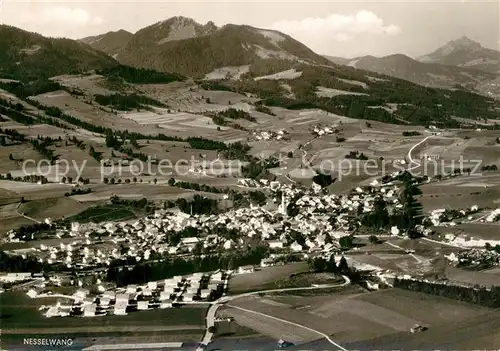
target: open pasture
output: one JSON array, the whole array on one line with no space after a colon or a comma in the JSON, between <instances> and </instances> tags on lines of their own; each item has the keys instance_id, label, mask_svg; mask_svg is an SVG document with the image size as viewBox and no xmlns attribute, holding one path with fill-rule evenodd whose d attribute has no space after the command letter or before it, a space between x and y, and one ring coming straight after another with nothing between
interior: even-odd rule
<instances>
[{"instance_id":1,"label":"open pasture","mask_svg":"<svg viewBox=\"0 0 500 351\"><path fill-rule=\"evenodd\" d=\"M105 79L103 76L97 75L62 75L51 78L55 81L66 87L80 90L85 92L89 94L111 94L112 91L104 87Z\"/></svg>"},{"instance_id":2,"label":"open pasture","mask_svg":"<svg viewBox=\"0 0 500 351\"><path fill-rule=\"evenodd\" d=\"M391 289L369 293L339 294L322 296L300 297L289 296L269 297L254 297L235 300L230 304L250 310L263 313L292 322L300 324L332 336L334 340L341 343L371 339L400 332L407 332L415 324L427 325L431 327L475 317L487 313L488 309L434 296L397 289ZM253 321L254 328L258 327L260 332L271 337L276 337L276 328L281 328L284 333L289 332L289 325L284 323L280 326L270 326L276 322L270 318L267 322L259 317ZM262 323L269 324L269 328L263 328ZM276 305L270 304L267 300L275 301ZM248 313L245 318L251 318L252 314ZM238 315L238 311L235 317L238 322Z\"/></svg>"},{"instance_id":3,"label":"open pasture","mask_svg":"<svg viewBox=\"0 0 500 351\"><path fill-rule=\"evenodd\" d=\"M140 125L131 120L118 117L107 109L99 106L96 104L88 104L79 98L75 97L64 91L58 91L40 95L32 98L45 105L57 107L66 113L79 119L86 122L105 127L122 130L126 129L132 132L139 132L145 134L156 134L164 130L153 126L148 126Z\"/></svg>"},{"instance_id":4,"label":"open pasture","mask_svg":"<svg viewBox=\"0 0 500 351\"><path fill-rule=\"evenodd\" d=\"M422 185L421 188L423 194L419 199L423 206L425 211L429 211L442 208L454 208L456 209L469 208L475 205L485 208L497 208L500 198L500 186L496 184L499 178L487 176L472 176L463 175L447 180Z\"/></svg>"},{"instance_id":5,"label":"open pasture","mask_svg":"<svg viewBox=\"0 0 500 351\"><path fill-rule=\"evenodd\" d=\"M285 265L259 268L255 272L251 273L238 274L231 277L229 284L229 292L232 294L236 294L251 291L277 288L275 284L276 282L287 278L292 274L301 272L305 272L309 270L307 263L303 262L293 263Z\"/></svg>"},{"instance_id":6,"label":"open pasture","mask_svg":"<svg viewBox=\"0 0 500 351\"><path fill-rule=\"evenodd\" d=\"M64 197L60 198L49 198L31 201L23 204L19 207L19 211L30 217L40 221L42 221L46 218L50 218L56 220L71 216L80 212L86 209L88 205L77 201L71 197Z\"/></svg>"}]
</instances>

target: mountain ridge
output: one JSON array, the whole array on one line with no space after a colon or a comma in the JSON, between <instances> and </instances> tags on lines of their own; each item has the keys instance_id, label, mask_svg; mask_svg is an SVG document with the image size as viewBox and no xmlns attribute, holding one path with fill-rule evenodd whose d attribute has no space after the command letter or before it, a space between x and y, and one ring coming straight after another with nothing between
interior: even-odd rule
<instances>
[{"instance_id":1,"label":"mountain ridge","mask_svg":"<svg viewBox=\"0 0 500 351\"><path fill-rule=\"evenodd\" d=\"M203 25L190 18L177 16L153 24L137 31L131 38L119 51L116 57L123 64L166 72L173 72L189 76L202 77L216 69L228 66L235 66L250 65L257 61L270 59L287 60L291 62L308 62L327 65L332 64L328 60L314 52L306 46L288 35L274 30L265 29L244 25L228 24L218 27L211 21ZM111 50L103 50L109 54ZM97 43L94 47L98 49Z\"/></svg>"},{"instance_id":2,"label":"mountain ridge","mask_svg":"<svg viewBox=\"0 0 500 351\"><path fill-rule=\"evenodd\" d=\"M49 38L36 33L23 30L16 27L5 25L0 25L0 77L25 80L36 80L40 78L45 78L73 71L85 71L103 69L119 66L118 62L103 52L81 42L63 38Z\"/></svg>"},{"instance_id":3,"label":"mountain ridge","mask_svg":"<svg viewBox=\"0 0 500 351\"><path fill-rule=\"evenodd\" d=\"M443 46L428 54L417 57L418 61L426 63L435 63L460 67L473 68L487 72L494 73L500 73L500 51L484 47L479 43L465 36L450 41Z\"/></svg>"}]
</instances>

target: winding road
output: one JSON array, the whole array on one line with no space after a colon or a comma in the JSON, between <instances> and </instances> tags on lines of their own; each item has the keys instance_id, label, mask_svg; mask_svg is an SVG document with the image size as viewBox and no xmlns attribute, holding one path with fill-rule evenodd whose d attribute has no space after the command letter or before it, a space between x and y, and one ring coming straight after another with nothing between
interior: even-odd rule
<instances>
[{"instance_id":1,"label":"winding road","mask_svg":"<svg viewBox=\"0 0 500 351\"><path fill-rule=\"evenodd\" d=\"M213 337L213 333L209 331L215 324L215 316L219 307L226 303L241 298L266 293L312 290L342 287L350 285L350 280L347 276L343 276L344 282L340 284L329 284L306 287L277 289L265 290L250 292L232 296L224 296L215 301L213 301L207 313L206 320L206 332L199 346L196 351L203 351L206 346L210 343ZM244 309L247 312L253 313L290 324L307 329L320 335L323 337L333 345L344 351L348 351L347 350L332 340L325 334L311 328L297 324L262 313ZM241 308L234 306L230 306L234 308L242 309Z\"/></svg>"},{"instance_id":2,"label":"winding road","mask_svg":"<svg viewBox=\"0 0 500 351\"><path fill-rule=\"evenodd\" d=\"M416 148L422 144L434 135L431 135L426 137L425 138L416 144L412 147L410 149L408 152L408 153L407 157L410 163L409 164L410 168L408 168L408 172L409 171L413 170L421 166L421 163L418 162L412 158L412 153L414 150ZM415 164L415 166L412 166L412 164Z\"/></svg>"}]
</instances>

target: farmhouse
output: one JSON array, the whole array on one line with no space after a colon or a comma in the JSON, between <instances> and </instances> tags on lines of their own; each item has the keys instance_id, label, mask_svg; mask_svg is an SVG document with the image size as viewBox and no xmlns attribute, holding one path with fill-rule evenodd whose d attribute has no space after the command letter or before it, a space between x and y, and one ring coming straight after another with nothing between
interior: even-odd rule
<instances>
[{"instance_id":1,"label":"farmhouse","mask_svg":"<svg viewBox=\"0 0 500 351\"><path fill-rule=\"evenodd\" d=\"M255 271L255 270L254 266L250 265L245 266L239 267L238 272L241 273L251 273Z\"/></svg>"}]
</instances>

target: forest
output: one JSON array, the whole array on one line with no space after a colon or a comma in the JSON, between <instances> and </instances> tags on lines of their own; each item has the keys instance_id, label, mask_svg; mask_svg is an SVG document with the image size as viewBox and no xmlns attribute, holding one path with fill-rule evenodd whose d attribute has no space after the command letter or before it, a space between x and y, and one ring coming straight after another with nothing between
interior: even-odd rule
<instances>
[{"instance_id":1,"label":"forest","mask_svg":"<svg viewBox=\"0 0 500 351\"><path fill-rule=\"evenodd\" d=\"M394 287L397 288L430 294L453 299L461 301L480 305L492 308L500 308L500 287L493 287L489 288L485 287L480 287L460 286L456 285L405 279L395 278Z\"/></svg>"}]
</instances>

